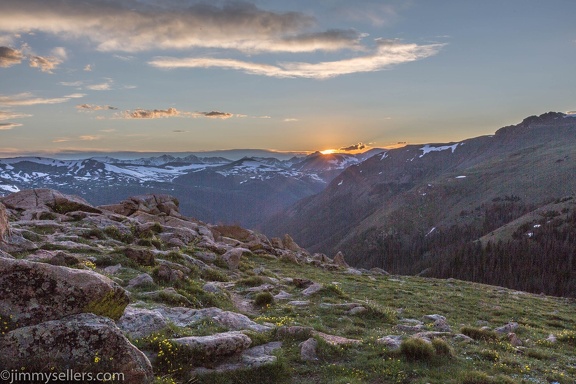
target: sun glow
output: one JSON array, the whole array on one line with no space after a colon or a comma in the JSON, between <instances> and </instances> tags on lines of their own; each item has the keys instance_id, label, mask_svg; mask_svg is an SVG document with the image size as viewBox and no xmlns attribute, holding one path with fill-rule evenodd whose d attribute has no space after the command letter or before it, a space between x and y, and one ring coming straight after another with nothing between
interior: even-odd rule
<instances>
[{"instance_id":1,"label":"sun glow","mask_svg":"<svg viewBox=\"0 0 576 384\"><path fill-rule=\"evenodd\" d=\"M338 151L334 149L327 149L319 152L324 155L336 153Z\"/></svg>"}]
</instances>

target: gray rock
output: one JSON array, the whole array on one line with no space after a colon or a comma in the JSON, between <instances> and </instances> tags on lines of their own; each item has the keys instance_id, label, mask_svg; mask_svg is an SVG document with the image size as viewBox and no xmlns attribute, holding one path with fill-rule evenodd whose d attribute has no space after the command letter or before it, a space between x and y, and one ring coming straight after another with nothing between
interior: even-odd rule
<instances>
[{"instance_id":1,"label":"gray rock","mask_svg":"<svg viewBox=\"0 0 576 384\"><path fill-rule=\"evenodd\" d=\"M301 307L310 305L310 301L308 300L304 301L291 301L286 304L293 306L300 307Z\"/></svg>"},{"instance_id":2,"label":"gray rock","mask_svg":"<svg viewBox=\"0 0 576 384\"><path fill-rule=\"evenodd\" d=\"M523 345L523 343L518 337L515 333L512 332L507 334L507 336L510 343L513 347L518 347Z\"/></svg>"},{"instance_id":3,"label":"gray rock","mask_svg":"<svg viewBox=\"0 0 576 384\"><path fill-rule=\"evenodd\" d=\"M347 268L346 271L347 274L361 276L362 274L363 273L359 270L354 268Z\"/></svg>"},{"instance_id":4,"label":"gray rock","mask_svg":"<svg viewBox=\"0 0 576 384\"><path fill-rule=\"evenodd\" d=\"M127 287L130 288L135 288L147 286L150 286L154 284L153 278L148 274L146 272L135 277L129 281Z\"/></svg>"},{"instance_id":5,"label":"gray rock","mask_svg":"<svg viewBox=\"0 0 576 384\"><path fill-rule=\"evenodd\" d=\"M333 263L343 268L348 268L350 267L345 260L343 254L340 250L335 256L333 259Z\"/></svg>"},{"instance_id":6,"label":"gray rock","mask_svg":"<svg viewBox=\"0 0 576 384\"><path fill-rule=\"evenodd\" d=\"M355 307L346 312L349 315L356 315L367 312L367 310L365 307L361 306L356 306L358 307Z\"/></svg>"},{"instance_id":7,"label":"gray rock","mask_svg":"<svg viewBox=\"0 0 576 384\"><path fill-rule=\"evenodd\" d=\"M92 313L117 319L121 316L129 301L127 293L117 284L108 278L93 271L74 269L23 260L13 260L1 258L0 263L0 316L12 315L15 322L22 326L34 325L42 322L61 318L68 315L83 313Z\"/></svg>"},{"instance_id":8,"label":"gray rock","mask_svg":"<svg viewBox=\"0 0 576 384\"><path fill-rule=\"evenodd\" d=\"M439 319L435 321L433 327L435 331L444 332L452 332L452 330L449 324L444 320L439 318Z\"/></svg>"},{"instance_id":9,"label":"gray rock","mask_svg":"<svg viewBox=\"0 0 576 384\"><path fill-rule=\"evenodd\" d=\"M14 259L14 257L8 253L2 250L0 250L0 258Z\"/></svg>"},{"instance_id":10,"label":"gray rock","mask_svg":"<svg viewBox=\"0 0 576 384\"><path fill-rule=\"evenodd\" d=\"M399 335L390 335L386 336L376 340L376 343L383 345L388 349L393 351L396 350L400 349L401 342L403 337Z\"/></svg>"},{"instance_id":11,"label":"gray rock","mask_svg":"<svg viewBox=\"0 0 576 384\"><path fill-rule=\"evenodd\" d=\"M412 333L421 332L424 328L424 326L423 325L419 325L409 326L411 325L397 324L395 328L399 331L408 333Z\"/></svg>"},{"instance_id":12,"label":"gray rock","mask_svg":"<svg viewBox=\"0 0 576 384\"><path fill-rule=\"evenodd\" d=\"M247 349L239 355L230 357L220 364L212 368L200 367L193 371L194 374L199 375L217 372L219 373L239 370L254 369L269 364L275 363L278 360L276 356L271 355L274 351L281 348L282 344L281 342L270 342L270 343Z\"/></svg>"},{"instance_id":13,"label":"gray rock","mask_svg":"<svg viewBox=\"0 0 576 384\"><path fill-rule=\"evenodd\" d=\"M115 264L117 265L105 267L102 271L108 274L112 274L112 275L117 273L122 269L122 265L120 264Z\"/></svg>"},{"instance_id":14,"label":"gray rock","mask_svg":"<svg viewBox=\"0 0 576 384\"><path fill-rule=\"evenodd\" d=\"M156 265L154 253L148 248L144 247L128 247L123 250L124 255L135 262L140 265L147 266L152 266Z\"/></svg>"},{"instance_id":15,"label":"gray rock","mask_svg":"<svg viewBox=\"0 0 576 384\"><path fill-rule=\"evenodd\" d=\"M317 361L319 360L317 354L316 349L317 351L317 343L316 339L312 338L310 338L305 341L299 344L300 348L300 355L302 360L307 361Z\"/></svg>"},{"instance_id":16,"label":"gray rock","mask_svg":"<svg viewBox=\"0 0 576 384\"><path fill-rule=\"evenodd\" d=\"M56 367L56 371L63 372L68 369L78 372L114 372L124 374L123 382L131 384L152 383L154 378L150 363L144 354L132 345L110 319L90 314L79 314L67 317L17 329L0 336L0 366L4 369L16 369L20 370L24 362L28 371L49 372L50 367Z\"/></svg>"},{"instance_id":17,"label":"gray rock","mask_svg":"<svg viewBox=\"0 0 576 384\"><path fill-rule=\"evenodd\" d=\"M0 241L0 250L10 253L21 252L34 251L39 248L37 244L27 239L20 235L18 231L13 230L11 234L5 237L4 241Z\"/></svg>"},{"instance_id":18,"label":"gray rock","mask_svg":"<svg viewBox=\"0 0 576 384\"><path fill-rule=\"evenodd\" d=\"M446 317L438 314L434 314L430 315L424 315L423 318L422 318L425 323L433 323L439 320L446 321Z\"/></svg>"},{"instance_id":19,"label":"gray rock","mask_svg":"<svg viewBox=\"0 0 576 384\"><path fill-rule=\"evenodd\" d=\"M282 326L277 329L276 336L279 340L293 339L296 340L305 340L310 338L313 334L314 329L312 327L296 326Z\"/></svg>"},{"instance_id":20,"label":"gray rock","mask_svg":"<svg viewBox=\"0 0 576 384\"><path fill-rule=\"evenodd\" d=\"M10 233L10 227L8 217L5 206L1 203L0 204L0 242L1 242L5 239L6 235Z\"/></svg>"},{"instance_id":21,"label":"gray rock","mask_svg":"<svg viewBox=\"0 0 576 384\"><path fill-rule=\"evenodd\" d=\"M213 293L218 294L223 292L219 285L217 283L211 282L207 282L202 288L204 291Z\"/></svg>"},{"instance_id":22,"label":"gray rock","mask_svg":"<svg viewBox=\"0 0 576 384\"><path fill-rule=\"evenodd\" d=\"M374 274L382 275L387 276L391 274L381 268L375 267L373 268L371 268L370 271L371 272Z\"/></svg>"},{"instance_id":23,"label":"gray rock","mask_svg":"<svg viewBox=\"0 0 576 384\"><path fill-rule=\"evenodd\" d=\"M248 255L252 254L251 251L245 248L233 248L226 252L222 257L222 258L226 263L229 269L234 270L232 269L237 269L240 263L241 256L245 254Z\"/></svg>"},{"instance_id":24,"label":"gray rock","mask_svg":"<svg viewBox=\"0 0 576 384\"><path fill-rule=\"evenodd\" d=\"M302 249L293 239L289 234L285 234L281 242L283 246L283 248L291 251L296 252L302 251Z\"/></svg>"},{"instance_id":25,"label":"gray rock","mask_svg":"<svg viewBox=\"0 0 576 384\"><path fill-rule=\"evenodd\" d=\"M133 339L137 339L149 336L154 333L162 331L168 327L168 321L160 314L156 311L128 306L123 315L117 322L117 326L124 332L124 334Z\"/></svg>"},{"instance_id":26,"label":"gray rock","mask_svg":"<svg viewBox=\"0 0 576 384\"><path fill-rule=\"evenodd\" d=\"M514 322L509 322L503 326L496 328L494 331L499 334L504 335L502 334L507 334L513 332L518 329L519 325L518 323Z\"/></svg>"},{"instance_id":27,"label":"gray rock","mask_svg":"<svg viewBox=\"0 0 576 384\"><path fill-rule=\"evenodd\" d=\"M289 299L293 297L293 295L282 290L278 293L278 294L274 296L275 300L282 300Z\"/></svg>"},{"instance_id":28,"label":"gray rock","mask_svg":"<svg viewBox=\"0 0 576 384\"><path fill-rule=\"evenodd\" d=\"M68 212L79 211L95 213L103 213L100 209L94 207L85 200L77 196L66 195L54 190L48 189L32 189L11 194L1 199L3 204L10 209L21 211L37 210L46 209L52 212L63 214Z\"/></svg>"},{"instance_id":29,"label":"gray rock","mask_svg":"<svg viewBox=\"0 0 576 384\"><path fill-rule=\"evenodd\" d=\"M206 336L193 336L174 339L170 339L174 343L209 358L215 358L237 354L247 349L250 345L252 341L247 335L239 332L227 332Z\"/></svg>"},{"instance_id":30,"label":"gray rock","mask_svg":"<svg viewBox=\"0 0 576 384\"><path fill-rule=\"evenodd\" d=\"M323 285L319 283L313 283L313 284L309 286L309 287L302 291L302 295L307 296L309 296L318 292L323 288Z\"/></svg>"}]
</instances>

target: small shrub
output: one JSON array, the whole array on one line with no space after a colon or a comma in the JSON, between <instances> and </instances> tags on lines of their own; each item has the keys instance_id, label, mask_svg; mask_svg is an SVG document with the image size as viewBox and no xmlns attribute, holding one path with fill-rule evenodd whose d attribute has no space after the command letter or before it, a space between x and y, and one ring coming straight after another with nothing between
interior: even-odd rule
<instances>
[{"instance_id":1,"label":"small shrub","mask_svg":"<svg viewBox=\"0 0 576 384\"><path fill-rule=\"evenodd\" d=\"M557 335L557 340L568 344L576 346L576 331L568 330L564 330Z\"/></svg>"},{"instance_id":2,"label":"small shrub","mask_svg":"<svg viewBox=\"0 0 576 384\"><path fill-rule=\"evenodd\" d=\"M254 298L254 304L261 307L269 305L271 305L274 303L274 299L273 295L269 292L261 292L257 294L256 294Z\"/></svg>"},{"instance_id":3,"label":"small shrub","mask_svg":"<svg viewBox=\"0 0 576 384\"><path fill-rule=\"evenodd\" d=\"M374 301L367 301L362 304L368 310L360 315L362 318L366 318L378 320L382 321L389 324L397 324L397 315L396 311L392 308L380 305L380 304Z\"/></svg>"},{"instance_id":4,"label":"small shrub","mask_svg":"<svg viewBox=\"0 0 576 384\"><path fill-rule=\"evenodd\" d=\"M133 242L134 240L134 235L130 232L122 232L118 227L111 225L106 227L105 227L103 231L108 237L121 242L128 244Z\"/></svg>"},{"instance_id":5,"label":"small shrub","mask_svg":"<svg viewBox=\"0 0 576 384\"><path fill-rule=\"evenodd\" d=\"M336 284L330 283L323 286L321 290L318 292L324 297L331 296L335 296L339 298L347 298L347 296L338 284Z\"/></svg>"},{"instance_id":6,"label":"small shrub","mask_svg":"<svg viewBox=\"0 0 576 384\"><path fill-rule=\"evenodd\" d=\"M411 361L422 360L431 360L435 354L435 350L431 343L429 343L419 338L409 338L404 340L403 340L400 346L400 352L406 359Z\"/></svg>"},{"instance_id":7,"label":"small shrub","mask_svg":"<svg viewBox=\"0 0 576 384\"><path fill-rule=\"evenodd\" d=\"M495 362L499 360L500 356L498 352L494 350L484 349L479 352L479 355L483 360Z\"/></svg>"},{"instance_id":8,"label":"small shrub","mask_svg":"<svg viewBox=\"0 0 576 384\"><path fill-rule=\"evenodd\" d=\"M206 280L211 281L227 282L229 279L227 275L219 270L217 269L209 268L201 271L201 277Z\"/></svg>"},{"instance_id":9,"label":"small shrub","mask_svg":"<svg viewBox=\"0 0 576 384\"><path fill-rule=\"evenodd\" d=\"M447 357L453 357L454 355L453 349L451 347L446 341L440 338L436 338L432 340L432 345L437 355Z\"/></svg>"},{"instance_id":10,"label":"small shrub","mask_svg":"<svg viewBox=\"0 0 576 384\"><path fill-rule=\"evenodd\" d=\"M473 327L466 326L461 329L461 333L475 340L485 340L483 341L498 340L498 334L491 330L477 328Z\"/></svg>"},{"instance_id":11,"label":"small shrub","mask_svg":"<svg viewBox=\"0 0 576 384\"><path fill-rule=\"evenodd\" d=\"M264 282L263 278L259 276L252 276L250 277L244 278L237 281L238 286L239 285L253 287L258 286L263 284Z\"/></svg>"}]
</instances>

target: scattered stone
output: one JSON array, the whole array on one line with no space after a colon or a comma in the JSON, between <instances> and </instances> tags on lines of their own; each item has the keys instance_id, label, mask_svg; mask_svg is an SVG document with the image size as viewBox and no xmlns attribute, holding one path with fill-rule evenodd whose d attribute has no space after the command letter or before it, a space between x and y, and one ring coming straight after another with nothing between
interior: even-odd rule
<instances>
[{"instance_id":1,"label":"scattered stone","mask_svg":"<svg viewBox=\"0 0 576 384\"><path fill-rule=\"evenodd\" d=\"M214 282L209 282L205 284L204 285L202 288L204 291L213 293L217 294L222 293L222 290L218 284Z\"/></svg>"},{"instance_id":2,"label":"scattered stone","mask_svg":"<svg viewBox=\"0 0 576 384\"><path fill-rule=\"evenodd\" d=\"M143 266L153 266L156 264L155 259L153 252L149 249L144 247L128 247L123 250L124 255L128 258Z\"/></svg>"},{"instance_id":3,"label":"scattered stone","mask_svg":"<svg viewBox=\"0 0 576 384\"><path fill-rule=\"evenodd\" d=\"M296 255L296 254L291 251L282 251L280 255L280 260L294 264L300 264Z\"/></svg>"},{"instance_id":4,"label":"scattered stone","mask_svg":"<svg viewBox=\"0 0 576 384\"><path fill-rule=\"evenodd\" d=\"M289 234L285 234L281 242L283 246L283 248L291 251L296 252L302 251L302 249L293 239Z\"/></svg>"},{"instance_id":5,"label":"scattered stone","mask_svg":"<svg viewBox=\"0 0 576 384\"><path fill-rule=\"evenodd\" d=\"M299 307L308 306L310 303L310 301L306 300L308 301L291 301L287 303L289 305Z\"/></svg>"},{"instance_id":6,"label":"scattered stone","mask_svg":"<svg viewBox=\"0 0 576 384\"><path fill-rule=\"evenodd\" d=\"M22 260L13 260L0 258L0 313L2 317L12 315L15 322L22 326L34 325L49 320L59 319L65 316L81 313L92 313L117 319L121 316L129 301L127 293L117 284L108 278L90 270L81 270Z\"/></svg>"},{"instance_id":7,"label":"scattered stone","mask_svg":"<svg viewBox=\"0 0 576 384\"><path fill-rule=\"evenodd\" d=\"M518 347L523 345L522 341L519 339L515 333L512 332L507 334L507 336L510 343L513 347Z\"/></svg>"},{"instance_id":8,"label":"scattered stone","mask_svg":"<svg viewBox=\"0 0 576 384\"><path fill-rule=\"evenodd\" d=\"M333 263L343 268L348 268L350 267L345 260L344 257L343 253L340 251L334 256L333 261Z\"/></svg>"},{"instance_id":9,"label":"scattered stone","mask_svg":"<svg viewBox=\"0 0 576 384\"><path fill-rule=\"evenodd\" d=\"M292 284L299 288L306 288L315 283L314 282L308 279L302 278L293 278L291 281Z\"/></svg>"},{"instance_id":10,"label":"scattered stone","mask_svg":"<svg viewBox=\"0 0 576 384\"><path fill-rule=\"evenodd\" d=\"M102 271L108 274L115 274L119 272L122 268L122 266L121 264L117 264L113 266L112 266L105 267Z\"/></svg>"},{"instance_id":11,"label":"scattered stone","mask_svg":"<svg viewBox=\"0 0 576 384\"><path fill-rule=\"evenodd\" d=\"M413 326L401 324L399 324L395 326L397 330L402 332L411 333L421 332L424 328L424 326L422 325L417 325Z\"/></svg>"},{"instance_id":12,"label":"scattered stone","mask_svg":"<svg viewBox=\"0 0 576 384\"><path fill-rule=\"evenodd\" d=\"M69 212L78 211L94 213L103 213L100 209L94 207L85 200L77 196L66 195L54 190L48 189L32 189L14 193L2 198L1 201L7 208L19 211L36 211L38 212L43 210L60 214L64 214Z\"/></svg>"},{"instance_id":13,"label":"scattered stone","mask_svg":"<svg viewBox=\"0 0 576 384\"><path fill-rule=\"evenodd\" d=\"M317 342L314 338L310 338L305 341L299 344L300 350L300 355L302 360L307 361L317 361L319 360L317 356L316 349L317 351Z\"/></svg>"},{"instance_id":14,"label":"scattered stone","mask_svg":"<svg viewBox=\"0 0 576 384\"><path fill-rule=\"evenodd\" d=\"M71 266L79 264L80 260L76 256L60 251L55 251L39 250L34 253L27 256L25 259L31 261L48 263L53 265L66 266Z\"/></svg>"},{"instance_id":15,"label":"scattered stone","mask_svg":"<svg viewBox=\"0 0 576 384\"><path fill-rule=\"evenodd\" d=\"M0 337L0 366L4 369L20 370L24 361L28 371L49 372L49 367L56 367L70 369L76 372L116 372L124 375L124 383L135 384L152 383L154 379L151 364L144 354L132 345L110 319L87 313L70 316L59 320L53 320L34 325L16 329Z\"/></svg>"},{"instance_id":16,"label":"scattered stone","mask_svg":"<svg viewBox=\"0 0 576 384\"><path fill-rule=\"evenodd\" d=\"M226 252L222 257L222 258L226 263L229 269L233 270L234 269L238 269L240 262L241 257L245 254L250 255L251 251L245 248L233 248Z\"/></svg>"},{"instance_id":17,"label":"scattered stone","mask_svg":"<svg viewBox=\"0 0 576 384\"><path fill-rule=\"evenodd\" d=\"M237 354L247 349L252 342L248 336L240 332L228 332L205 336L193 336L174 339L170 339L174 343L209 358L215 358Z\"/></svg>"},{"instance_id":18,"label":"scattered stone","mask_svg":"<svg viewBox=\"0 0 576 384\"><path fill-rule=\"evenodd\" d=\"M392 351L399 350L402 340L403 337L399 335L389 335L387 336L386 336L376 340L376 343L383 345L388 349Z\"/></svg>"},{"instance_id":19,"label":"scattered stone","mask_svg":"<svg viewBox=\"0 0 576 384\"><path fill-rule=\"evenodd\" d=\"M149 336L154 333L162 331L168 327L168 321L160 314L156 311L128 306L123 315L117 322L118 327L128 336L133 339L137 339Z\"/></svg>"},{"instance_id":20,"label":"scattered stone","mask_svg":"<svg viewBox=\"0 0 576 384\"><path fill-rule=\"evenodd\" d=\"M440 332L452 332L452 330L449 324L444 320L440 318L436 320L433 325L434 330Z\"/></svg>"},{"instance_id":21,"label":"scattered stone","mask_svg":"<svg viewBox=\"0 0 576 384\"><path fill-rule=\"evenodd\" d=\"M0 241L0 250L10 253L24 252L35 251L40 247L37 244L25 238L14 229L9 235L5 237L4 241Z\"/></svg>"},{"instance_id":22,"label":"scattered stone","mask_svg":"<svg viewBox=\"0 0 576 384\"><path fill-rule=\"evenodd\" d=\"M270 343L247 349L239 355L229 357L221 364L210 368L200 367L194 370L192 374L201 375L217 372L218 373L257 368L269 364L275 363L278 360L276 356L271 355L274 351L281 348L282 344L281 342L270 342Z\"/></svg>"},{"instance_id":23,"label":"scattered stone","mask_svg":"<svg viewBox=\"0 0 576 384\"><path fill-rule=\"evenodd\" d=\"M1 203L0 204L0 242L1 242L5 239L6 235L10 233L10 227L8 217L5 206Z\"/></svg>"},{"instance_id":24,"label":"scattered stone","mask_svg":"<svg viewBox=\"0 0 576 384\"><path fill-rule=\"evenodd\" d=\"M373 268L371 268L370 271L371 272L375 274L387 276L391 274L381 268L375 267Z\"/></svg>"},{"instance_id":25,"label":"scattered stone","mask_svg":"<svg viewBox=\"0 0 576 384\"><path fill-rule=\"evenodd\" d=\"M553 344L557 342L557 339L555 335L551 334L545 339L548 343L549 342Z\"/></svg>"},{"instance_id":26,"label":"scattered stone","mask_svg":"<svg viewBox=\"0 0 576 384\"><path fill-rule=\"evenodd\" d=\"M277 300L285 300L289 299L293 297L293 295L282 290L278 293L278 294L274 296L274 299Z\"/></svg>"},{"instance_id":27,"label":"scattered stone","mask_svg":"<svg viewBox=\"0 0 576 384\"><path fill-rule=\"evenodd\" d=\"M312 327L296 326L282 326L277 329L276 336L279 340L293 339L296 340L304 340L309 339L312 335L314 330Z\"/></svg>"},{"instance_id":28,"label":"scattered stone","mask_svg":"<svg viewBox=\"0 0 576 384\"><path fill-rule=\"evenodd\" d=\"M470 337L463 334L457 334L453 336L453 339L458 342L469 343L475 342L473 341L475 340Z\"/></svg>"},{"instance_id":29,"label":"scattered stone","mask_svg":"<svg viewBox=\"0 0 576 384\"><path fill-rule=\"evenodd\" d=\"M362 272L360 270L353 268L347 268L346 272L345 273L353 275L360 276L362 275Z\"/></svg>"},{"instance_id":30,"label":"scattered stone","mask_svg":"<svg viewBox=\"0 0 576 384\"><path fill-rule=\"evenodd\" d=\"M433 314L431 315L424 315L422 319L423 319L424 323L434 323L439 320L446 322L446 317L438 314Z\"/></svg>"},{"instance_id":31,"label":"scattered stone","mask_svg":"<svg viewBox=\"0 0 576 384\"><path fill-rule=\"evenodd\" d=\"M151 286L155 283L154 282L153 278L148 274L146 272L135 277L129 281L127 287L130 288L135 288L142 287Z\"/></svg>"},{"instance_id":32,"label":"scattered stone","mask_svg":"<svg viewBox=\"0 0 576 384\"><path fill-rule=\"evenodd\" d=\"M332 335L327 334L322 332L314 331L313 334L320 337L321 338L328 343L334 345L347 345L360 344L362 340L351 339L343 337Z\"/></svg>"},{"instance_id":33,"label":"scattered stone","mask_svg":"<svg viewBox=\"0 0 576 384\"><path fill-rule=\"evenodd\" d=\"M346 312L349 315L356 315L367 312L368 311L365 307L361 306L356 306L358 307L355 307Z\"/></svg>"},{"instance_id":34,"label":"scattered stone","mask_svg":"<svg viewBox=\"0 0 576 384\"><path fill-rule=\"evenodd\" d=\"M323 285L319 283L314 283L311 285L303 291L302 290L302 295L305 296L309 296L314 294L320 291L323 287Z\"/></svg>"},{"instance_id":35,"label":"scattered stone","mask_svg":"<svg viewBox=\"0 0 576 384\"><path fill-rule=\"evenodd\" d=\"M494 331L501 335L510 333L515 331L519 326L519 324L515 322L509 322L509 323L495 329Z\"/></svg>"}]
</instances>

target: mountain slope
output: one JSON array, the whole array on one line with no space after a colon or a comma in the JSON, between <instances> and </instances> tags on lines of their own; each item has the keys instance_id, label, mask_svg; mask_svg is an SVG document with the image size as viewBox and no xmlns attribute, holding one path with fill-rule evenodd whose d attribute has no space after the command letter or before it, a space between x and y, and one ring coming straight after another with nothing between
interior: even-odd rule
<instances>
[{"instance_id":1,"label":"mountain slope","mask_svg":"<svg viewBox=\"0 0 576 384\"><path fill-rule=\"evenodd\" d=\"M557 198L573 194L576 189L576 119L559 113L549 113L528 118L518 125L502 128L494 135L465 140L459 143L413 145L376 155L358 165L349 168L339 176L321 193L303 200L285 212L285 219L278 218L268 223L267 234L291 233L298 242L313 250L333 254L341 249L353 263L360 266L379 266L401 273L417 273L429 266L439 248L445 249L451 244L474 240L532 210ZM506 206L507 199L514 200L513 207Z\"/></svg>"}]
</instances>

